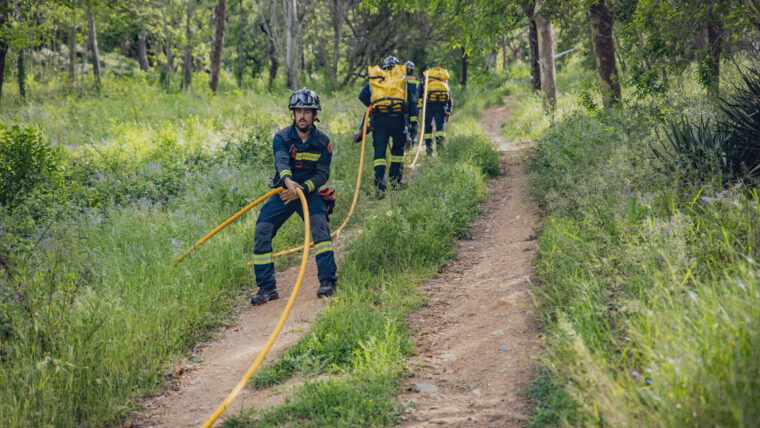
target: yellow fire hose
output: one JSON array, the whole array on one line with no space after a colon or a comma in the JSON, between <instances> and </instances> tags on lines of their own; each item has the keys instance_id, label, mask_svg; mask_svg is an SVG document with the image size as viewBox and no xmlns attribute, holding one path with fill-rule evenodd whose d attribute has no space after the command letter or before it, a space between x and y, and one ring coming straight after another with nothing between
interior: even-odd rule
<instances>
[{"instance_id":1,"label":"yellow fire hose","mask_svg":"<svg viewBox=\"0 0 760 428\"><path fill-rule=\"evenodd\" d=\"M368 108L365 114L362 132L362 140L359 164L358 169L356 185L352 203L347 216L341 226L331 233L331 237L335 237L345 228L351 217L355 209L357 203L361 182L364 158L368 122L370 109ZM272 257L275 258L285 255L297 252L303 249L303 246L297 247L275 253ZM246 265L251 266L254 262L250 262ZM314 246L313 242L309 245Z\"/></svg>"},{"instance_id":2,"label":"yellow fire hose","mask_svg":"<svg viewBox=\"0 0 760 428\"><path fill-rule=\"evenodd\" d=\"M422 127L418 131L420 134L418 145L417 152L413 161L408 167L411 168L415 168L419 157L422 150L422 146L424 138L424 129L426 125L425 120L427 98L428 82L428 73L426 70L424 73L424 84L423 105L421 119Z\"/></svg>"},{"instance_id":3,"label":"yellow fire hose","mask_svg":"<svg viewBox=\"0 0 760 428\"><path fill-rule=\"evenodd\" d=\"M267 355L283 327L293 307L303 281L308 261L310 237L310 221L307 203L304 195L301 189L296 189L301 202L304 215L305 232L302 259L299 273L292 293L278 322L264 347L250 367L237 384L215 411L211 417L204 423L203 428L210 427L228 407L244 387L248 381L257 370ZM264 196L270 196L275 193L271 192Z\"/></svg>"},{"instance_id":4,"label":"yellow fire hose","mask_svg":"<svg viewBox=\"0 0 760 428\"><path fill-rule=\"evenodd\" d=\"M270 197L283 191L285 188L277 188L269 192L252 202L237 213L211 231L192 246L183 254L178 259L173 262L172 266L174 267L179 263L196 248L204 243L220 231L226 227L242 215L259 204L265 201Z\"/></svg>"}]
</instances>

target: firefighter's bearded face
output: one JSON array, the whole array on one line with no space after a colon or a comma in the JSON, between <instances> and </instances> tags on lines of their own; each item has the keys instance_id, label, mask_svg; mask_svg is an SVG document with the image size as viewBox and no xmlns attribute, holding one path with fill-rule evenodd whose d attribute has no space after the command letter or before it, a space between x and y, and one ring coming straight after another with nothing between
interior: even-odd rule
<instances>
[{"instance_id":1,"label":"firefighter's bearded face","mask_svg":"<svg viewBox=\"0 0 760 428\"><path fill-rule=\"evenodd\" d=\"M293 111L294 121L297 128L299 132L305 133L309 132L313 126L314 120L316 116L316 111L312 109L306 108L294 108Z\"/></svg>"}]
</instances>

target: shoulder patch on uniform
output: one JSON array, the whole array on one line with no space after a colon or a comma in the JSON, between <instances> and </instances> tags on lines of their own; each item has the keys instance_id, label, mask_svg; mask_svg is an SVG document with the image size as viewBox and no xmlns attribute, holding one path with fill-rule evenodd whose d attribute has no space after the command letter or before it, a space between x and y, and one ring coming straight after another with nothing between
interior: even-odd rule
<instances>
[{"instance_id":1,"label":"shoulder patch on uniform","mask_svg":"<svg viewBox=\"0 0 760 428\"><path fill-rule=\"evenodd\" d=\"M332 152L331 143L332 142L328 142L327 147L328 152L332 153L330 152Z\"/></svg>"}]
</instances>

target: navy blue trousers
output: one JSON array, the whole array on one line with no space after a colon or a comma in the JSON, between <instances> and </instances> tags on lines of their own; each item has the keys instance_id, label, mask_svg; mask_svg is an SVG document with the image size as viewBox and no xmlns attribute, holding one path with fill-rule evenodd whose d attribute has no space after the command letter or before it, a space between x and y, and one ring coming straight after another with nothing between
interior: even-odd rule
<instances>
[{"instance_id":1,"label":"navy blue trousers","mask_svg":"<svg viewBox=\"0 0 760 428\"><path fill-rule=\"evenodd\" d=\"M388 173L391 184L397 184L401 182L403 171L403 167L404 147L406 142L406 138L404 132L404 115L392 116L380 114L374 114L372 124L374 129L373 134L373 138L374 156L373 165L375 176L374 184L377 189L382 190L386 190L385 172L387 163L386 159L387 147L389 140L392 139L391 152L391 161Z\"/></svg>"},{"instance_id":2,"label":"navy blue trousers","mask_svg":"<svg viewBox=\"0 0 760 428\"><path fill-rule=\"evenodd\" d=\"M275 271L272 256L272 240L279 229L295 211L303 220L303 213L300 200L291 201L286 205L277 194L267 200L258 217L255 228L254 251L254 270L258 287L268 290L276 287ZM312 240L315 244L313 250L316 255L319 280L336 280L336 266L329 229L327 223L327 211L323 200L318 190L305 194L309 211Z\"/></svg>"},{"instance_id":3,"label":"navy blue trousers","mask_svg":"<svg viewBox=\"0 0 760 428\"><path fill-rule=\"evenodd\" d=\"M426 108L426 112L424 120L424 137L428 153L432 152L432 141L433 137L432 124L435 123L436 128L435 139L439 150L442 149L445 137L445 131L444 127L445 119L445 103L440 103L428 102Z\"/></svg>"}]
</instances>

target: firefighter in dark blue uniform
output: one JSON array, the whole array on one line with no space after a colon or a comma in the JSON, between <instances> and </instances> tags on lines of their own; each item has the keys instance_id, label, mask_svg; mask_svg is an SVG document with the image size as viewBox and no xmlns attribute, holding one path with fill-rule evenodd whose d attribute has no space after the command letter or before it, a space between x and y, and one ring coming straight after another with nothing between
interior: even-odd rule
<instances>
[{"instance_id":1,"label":"firefighter in dark blue uniform","mask_svg":"<svg viewBox=\"0 0 760 428\"><path fill-rule=\"evenodd\" d=\"M292 112L294 120L293 124L279 131L273 138L273 148L276 171L272 187L286 187L277 197L272 197L264 205L256 222L254 248L254 269L259 292L250 299L252 304L259 305L278 298L272 252L272 240L278 230L295 211L303 218L302 208L295 188L303 189L308 205L310 224L320 283L317 297L326 297L333 294L337 278L332 243L327 222L327 207L318 189L329 179L332 150L329 138L316 128L317 111L321 109L318 95L314 91L304 88L292 94L289 100L289 108Z\"/></svg>"},{"instance_id":2,"label":"firefighter in dark blue uniform","mask_svg":"<svg viewBox=\"0 0 760 428\"><path fill-rule=\"evenodd\" d=\"M412 107L410 115L409 126L408 143L407 148L409 148L415 143L417 138L419 118L418 119L419 111L419 102L416 102ZM407 81L409 92L414 94L417 96L422 82L414 76L415 65L412 61L408 61L404 64L407 68ZM421 95L417 98L421 99Z\"/></svg>"},{"instance_id":3,"label":"firefighter in dark blue uniform","mask_svg":"<svg viewBox=\"0 0 760 428\"><path fill-rule=\"evenodd\" d=\"M404 113L395 115L373 112L370 124L373 130L373 139L374 155L373 166L375 174L374 185L376 189L376 197L380 199L384 198L386 187L385 175L386 165L386 152L389 139L392 139L391 152L391 164L388 172L391 188L400 189L405 187L402 181L404 149L406 142L407 127L409 118L417 101L416 95L407 88L407 98L404 108ZM368 82L362 89L358 97L366 106L370 106L372 99L370 85ZM382 68L388 70L399 64L399 60L393 56L387 56L384 61Z\"/></svg>"},{"instance_id":4,"label":"firefighter in dark blue uniform","mask_svg":"<svg viewBox=\"0 0 760 428\"><path fill-rule=\"evenodd\" d=\"M442 150L445 138L445 132L444 123L447 122L452 110L453 102L450 90L446 102L433 102L428 100L425 107L424 130L424 136L426 147L426 153L431 156L433 152L432 145L433 134L432 127L432 123L435 122L436 129L435 136L436 143L438 151ZM422 81L418 94L421 100L424 95L425 86L426 82Z\"/></svg>"}]
</instances>

